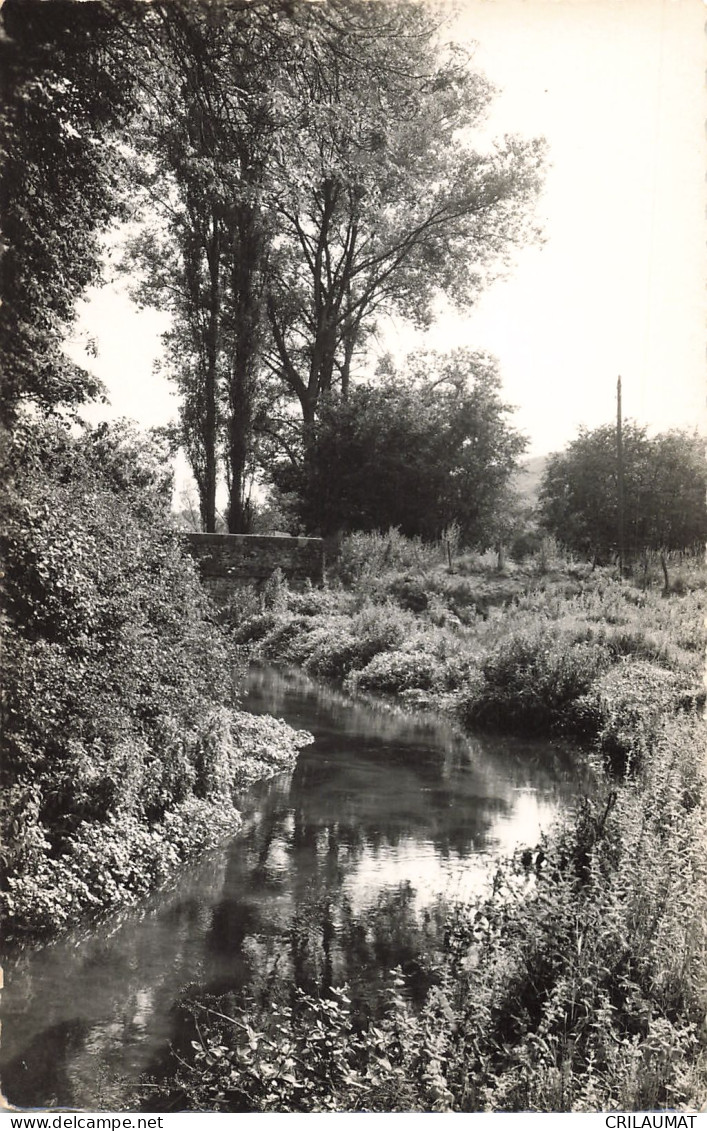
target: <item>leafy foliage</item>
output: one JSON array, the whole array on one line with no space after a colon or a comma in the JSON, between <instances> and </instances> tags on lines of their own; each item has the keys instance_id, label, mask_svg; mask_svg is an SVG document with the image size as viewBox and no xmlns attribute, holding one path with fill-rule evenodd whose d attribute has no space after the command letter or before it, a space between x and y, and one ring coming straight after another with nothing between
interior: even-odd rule
<instances>
[{"instance_id":1,"label":"leafy foliage","mask_svg":"<svg viewBox=\"0 0 707 1131\"><path fill-rule=\"evenodd\" d=\"M440 676L439 666L431 664L429 655L421 651L387 651L377 655L360 671L350 673L345 685L350 689L377 692L385 694L395 694L406 690L417 689L426 691L439 688Z\"/></svg>"},{"instance_id":2,"label":"leafy foliage","mask_svg":"<svg viewBox=\"0 0 707 1131\"><path fill-rule=\"evenodd\" d=\"M277 224L268 301L269 340L266 356L269 366L300 403L305 422L312 422L321 398L337 388L347 396L355 357L383 312L398 311L422 324L429 323L434 296L442 290L454 303L467 304L499 266L511 245L535 234L528 212L540 185L543 143L508 137L482 152L474 147L474 130L482 121L492 92L488 82L473 69L468 52L443 44L440 30L426 5L407 2L379 6L355 2L341 9L309 6L301 12L298 50L282 81L282 98L294 127L286 130L275 152L272 199Z\"/></svg>"},{"instance_id":3,"label":"leafy foliage","mask_svg":"<svg viewBox=\"0 0 707 1131\"><path fill-rule=\"evenodd\" d=\"M241 533L250 523L247 483L254 461L253 423L262 400L259 366L264 325L265 277L272 224L265 200L265 179L277 124L272 91L273 76L281 72L290 18L280 18L274 4L235 7L176 2L167 9L157 5L145 10L139 29L138 82L140 92L126 136L135 153L133 172L143 213L142 227L131 243L130 262L143 268L139 297L169 311L174 321L165 336L164 368L181 393L179 438L186 452L198 486L204 529L215 530L217 477L225 469L229 493L228 530Z\"/></svg>"},{"instance_id":4,"label":"leafy foliage","mask_svg":"<svg viewBox=\"0 0 707 1131\"><path fill-rule=\"evenodd\" d=\"M127 889L139 893L174 854L169 822L194 799L221 806L224 815L213 827L238 824L232 805L233 789L256 777L292 762L297 741L290 729L269 720L257 721L233 709L237 660L213 618L205 595L169 521L169 485L163 451L125 426L88 431L76 438L60 424L21 423L16 430L12 456L15 474L5 539L6 693L4 704L3 813L5 880L0 898L16 929L50 929L78 909L114 905ZM193 848L204 838L204 820L194 820ZM182 857L190 837L185 819L178 834ZM63 868L73 881L56 885L56 873Z\"/></svg>"},{"instance_id":5,"label":"leafy foliage","mask_svg":"<svg viewBox=\"0 0 707 1131\"><path fill-rule=\"evenodd\" d=\"M644 428L629 423L624 426L623 437L625 476L625 519L626 545L634 555L648 549L691 549L707 540L707 465L704 442L697 435L673 430L649 439ZM616 546L618 525L617 463L615 429L607 425L592 431L582 430L565 452L551 456L540 490L540 515L545 527L570 549L606 560Z\"/></svg>"},{"instance_id":6,"label":"leafy foliage","mask_svg":"<svg viewBox=\"0 0 707 1131\"><path fill-rule=\"evenodd\" d=\"M554 726L572 723L572 705L591 688L600 673L610 665L608 649L602 645L543 630L514 635L501 643L481 664L482 683L461 698L462 717L470 724L497 724L502 720L505 727L546 732Z\"/></svg>"},{"instance_id":7,"label":"leafy foliage","mask_svg":"<svg viewBox=\"0 0 707 1131\"><path fill-rule=\"evenodd\" d=\"M301 423L291 411L294 400L307 427L313 422L322 399L336 390L348 396L353 366L383 313L397 311L428 324L435 295L442 290L455 304L467 304L503 265L510 247L536 235L530 213L542 179L543 143L510 137L476 150L472 134L483 118L492 90L463 50L442 45L440 29L425 4L400 0L381 6L355 0L344 5L192 4L179 0L165 9L159 4L143 8L132 40L136 90L122 142L133 152L131 193L149 219L131 249L145 271L141 296L170 310L175 322L166 336L167 370L182 394L180 436L198 482L203 523L214 529L216 478L224 471L229 494L229 530L244 530L252 519L245 488L256 461L296 455L303 440Z\"/></svg>"},{"instance_id":8,"label":"leafy foliage","mask_svg":"<svg viewBox=\"0 0 707 1131\"><path fill-rule=\"evenodd\" d=\"M400 968L364 1011L346 986L296 988L287 999L284 984L271 985L267 1000L251 1000L238 1010L220 1003L194 1003L197 1031L193 1051L165 1090L180 1095L180 1106L217 1111L571 1111L692 1109L700 1103L706 1081L704 908L707 897L707 871L702 848L705 834L704 720L680 718L667 719L655 732L640 772L620 784L605 777L595 800L582 802L566 823L539 845L519 852L499 868L489 895L446 909L443 938L435 956L426 955L428 986L416 1004Z\"/></svg>"},{"instance_id":9,"label":"leafy foliage","mask_svg":"<svg viewBox=\"0 0 707 1131\"><path fill-rule=\"evenodd\" d=\"M591 721L591 729L597 736L602 750L614 769L623 772L630 768L634 770L647 759L666 718L683 711L691 712L704 705L704 690L697 687L680 672L672 671L637 657L610 669L597 680L579 704L580 717Z\"/></svg>"},{"instance_id":10,"label":"leafy foliage","mask_svg":"<svg viewBox=\"0 0 707 1131\"><path fill-rule=\"evenodd\" d=\"M60 347L67 328L72 322L76 298L100 275L100 232L120 209L116 192L121 166L119 153L105 142L106 133L122 118L131 91L130 72L105 46L119 37L119 26L109 5L77 6L67 0L58 0L49 5L36 0L8 0L2 11L3 36L0 42L0 127L4 144L0 196L4 240L0 337L4 358L1 408L5 424L11 423L20 404L28 400L44 409L80 403L98 393L98 383L67 360Z\"/></svg>"},{"instance_id":11,"label":"leafy foliage","mask_svg":"<svg viewBox=\"0 0 707 1131\"><path fill-rule=\"evenodd\" d=\"M357 563L351 588L289 594L281 587L262 646L299 663L316 654L348 672L344 685L429 702L502 727L580 730L598 751L594 796L578 805L563 826L502 864L488 893L469 904L440 908L443 930L428 935L429 920L412 923L402 903L388 905L387 933L403 932L415 961L381 985L362 971L369 992L362 994L349 965L342 974L350 986L332 986L332 967L311 946L313 933L321 940L321 918L309 926L297 907L295 987L277 959L250 1000L194 1002L197 1029L192 1053L164 1089L182 1107L224 1111L566 1111L692 1109L701 1103L707 1081L704 909L707 903L703 691L704 561L685 569L691 587L667 600L649 588L618 581L605 570L539 559L502 577L464 555L465 576L448 573L438 547L409 544L399 535L354 535L355 554L342 545L342 560ZM466 623L439 621L441 601L489 599L495 591L506 604ZM395 591L427 595L417 613L389 601ZM369 637L382 646L363 668L354 644ZM424 567L412 574L411 562L424 549ZM365 547L370 548L373 574L364 568ZM352 921L352 937L362 940L366 932ZM387 543L396 561L385 565Z\"/></svg>"},{"instance_id":12,"label":"leafy foliage","mask_svg":"<svg viewBox=\"0 0 707 1131\"><path fill-rule=\"evenodd\" d=\"M500 400L500 378L495 364L488 357L461 349L447 356L425 353L412 358L406 378L390 370L383 385L356 385L345 400L333 398L322 404L318 418L309 435L302 463L297 469L286 463L274 471L279 487L298 492L301 516L306 528L328 534L340 529L370 531L398 527L404 535L435 539L455 521L464 542L484 545L494 539L507 481L526 442L506 421L507 406Z\"/></svg>"},{"instance_id":13,"label":"leafy foliage","mask_svg":"<svg viewBox=\"0 0 707 1131\"><path fill-rule=\"evenodd\" d=\"M469 726L535 733L566 733L599 746L617 774L630 769L625 743L630 740L633 757L643 758L639 734L650 736L664 715L697 710L703 701L701 658L704 651L704 562L683 563L685 594L666 599L646 586L641 569L635 583L619 583L608 571L548 558L546 554L499 574L495 565L464 553L448 573L446 543L426 544L391 530L388 535L356 533L343 540L334 570L339 586L299 595L280 588L277 608L236 619L236 639L270 660L303 665L307 671L343 683L346 689L400 696L408 703L451 710Z\"/></svg>"}]
</instances>

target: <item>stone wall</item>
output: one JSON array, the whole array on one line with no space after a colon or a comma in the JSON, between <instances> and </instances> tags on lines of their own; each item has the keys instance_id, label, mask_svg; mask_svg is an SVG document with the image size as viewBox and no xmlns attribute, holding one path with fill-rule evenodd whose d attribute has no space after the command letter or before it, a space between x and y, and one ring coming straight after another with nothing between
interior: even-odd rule
<instances>
[{"instance_id":1,"label":"stone wall","mask_svg":"<svg viewBox=\"0 0 707 1131\"><path fill-rule=\"evenodd\" d=\"M184 535L188 550L198 563L204 585L216 601L224 603L231 597L235 588L248 584L261 585L279 568L293 588L301 588L308 578L315 584L323 581L324 563L324 543L322 539L284 536L242 535L188 533Z\"/></svg>"}]
</instances>

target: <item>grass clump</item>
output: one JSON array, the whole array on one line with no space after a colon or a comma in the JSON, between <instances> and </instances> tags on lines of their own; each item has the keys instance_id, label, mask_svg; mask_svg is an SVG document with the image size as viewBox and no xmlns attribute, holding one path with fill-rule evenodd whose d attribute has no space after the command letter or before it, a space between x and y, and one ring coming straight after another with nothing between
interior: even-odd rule
<instances>
[{"instance_id":1,"label":"grass clump","mask_svg":"<svg viewBox=\"0 0 707 1131\"><path fill-rule=\"evenodd\" d=\"M468 725L503 726L509 729L520 728L532 732L545 732L561 727L572 729L575 719L573 708L576 702L587 693L599 675L609 667L610 659L608 649L602 645L575 639L546 630L516 634L500 644L480 665L483 681L463 689L459 699L459 714Z\"/></svg>"}]
</instances>

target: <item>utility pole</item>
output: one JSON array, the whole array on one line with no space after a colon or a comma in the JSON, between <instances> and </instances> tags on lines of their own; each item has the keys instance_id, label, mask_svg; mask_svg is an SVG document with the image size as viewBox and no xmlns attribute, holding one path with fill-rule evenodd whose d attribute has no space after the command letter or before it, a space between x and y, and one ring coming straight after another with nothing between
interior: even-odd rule
<instances>
[{"instance_id":1,"label":"utility pole","mask_svg":"<svg viewBox=\"0 0 707 1131\"><path fill-rule=\"evenodd\" d=\"M619 376L617 382L617 414L616 437L617 471L618 533L618 554L619 576L623 580L624 558L625 554L624 505L624 470L622 424L622 400L621 377Z\"/></svg>"}]
</instances>

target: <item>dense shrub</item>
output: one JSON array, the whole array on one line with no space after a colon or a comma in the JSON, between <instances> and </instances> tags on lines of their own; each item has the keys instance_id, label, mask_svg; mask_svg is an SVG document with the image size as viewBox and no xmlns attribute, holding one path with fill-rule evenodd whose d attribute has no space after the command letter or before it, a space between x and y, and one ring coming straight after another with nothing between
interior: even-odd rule
<instances>
[{"instance_id":1,"label":"dense shrub","mask_svg":"<svg viewBox=\"0 0 707 1131\"><path fill-rule=\"evenodd\" d=\"M355 532L347 536L340 545L338 555L330 570L331 576L348 585L354 585L361 581L368 582L386 572L431 569L444 560L443 549L439 543L422 542L418 537L406 538L397 528L390 528L387 533L373 532L369 533Z\"/></svg>"},{"instance_id":2,"label":"dense shrub","mask_svg":"<svg viewBox=\"0 0 707 1131\"><path fill-rule=\"evenodd\" d=\"M412 692L445 709L456 707L466 724L540 733L558 729L593 741L605 731L607 749L618 741L606 729L605 712L594 692L595 681L613 668L638 661L658 668L655 678L662 688L670 680L659 671L681 673L685 688L699 682L705 643L703 596L697 563L692 563L693 588L683 599L666 601L659 592L645 591L613 577L611 571L573 565L540 576L534 566L501 577L491 565L483 569L475 555L475 575L450 574L443 564L418 569L384 565L364 583L364 573L348 590L338 587L286 595L285 608L250 617L237 628L236 640L254 642L260 655L279 661L303 665L310 673L346 683L347 688L404 696L410 702ZM343 544L369 548L374 559L389 543L401 561L418 547L394 531L388 544L380 535L355 535ZM617 768L626 760L616 749Z\"/></svg>"},{"instance_id":3,"label":"dense shrub","mask_svg":"<svg viewBox=\"0 0 707 1131\"><path fill-rule=\"evenodd\" d=\"M325 629L312 636L316 644L305 662L304 667L307 672L337 681L342 680L350 671L364 667L378 652L385 651L390 644L400 642L385 632L378 634L372 633L365 636L359 636L354 632L342 630L335 634Z\"/></svg>"},{"instance_id":4,"label":"dense shrub","mask_svg":"<svg viewBox=\"0 0 707 1131\"><path fill-rule=\"evenodd\" d=\"M127 906L166 879L175 868L197 852L216 843L222 837L239 830L240 815L227 800L217 808L193 797L174 806L159 824L148 825L132 814L110 814L104 822L87 821L79 824L59 855L53 855L48 839L35 844L36 858L32 866L9 876L0 900L8 934L25 932L29 928L36 934L50 934L75 925L82 915Z\"/></svg>"},{"instance_id":5,"label":"dense shrub","mask_svg":"<svg viewBox=\"0 0 707 1131\"><path fill-rule=\"evenodd\" d=\"M321 620L306 639L306 658L304 665L306 671L330 679L340 681L351 671L363 668L378 653L392 650L401 644L409 627L407 616L396 606L391 604L379 605L366 604L354 617L339 616Z\"/></svg>"},{"instance_id":6,"label":"dense shrub","mask_svg":"<svg viewBox=\"0 0 707 1131\"><path fill-rule=\"evenodd\" d=\"M440 688L441 682L441 665L429 654L418 651L388 651L377 654L362 670L353 672L344 685L351 690L362 690L389 694L393 694L412 689L431 690Z\"/></svg>"},{"instance_id":7,"label":"dense shrub","mask_svg":"<svg viewBox=\"0 0 707 1131\"><path fill-rule=\"evenodd\" d=\"M428 608L429 602L429 593L423 578L406 575L393 578L387 585L387 591L402 608L419 613Z\"/></svg>"},{"instance_id":8,"label":"dense shrub","mask_svg":"<svg viewBox=\"0 0 707 1131\"><path fill-rule=\"evenodd\" d=\"M457 938L459 983L448 982L451 1000L463 1008L462 1043L453 1034L457 1068L449 1076L463 1082L470 1108L505 1110L641 1110L696 1102L700 1087L697 1068L698 1033L705 1016L702 911L707 894L707 876L702 848L705 831L703 747L706 739L703 722L673 720L657 733L643 773L594 803L585 803L562 833L544 845L544 858L531 873L528 861L519 859L498 878L493 896L473 919L463 915L462 939ZM487 1051L465 1064L464 1046Z\"/></svg>"},{"instance_id":9,"label":"dense shrub","mask_svg":"<svg viewBox=\"0 0 707 1131\"><path fill-rule=\"evenodd\" d=\"M482 680L460 696L459 712L466 722L478 725L500 725L506 728L522 727L527 730L542 731L572 721L572 705L588 692L597 676L610 665L609 651L603 646L541 630L513 635L498 646L481 664Z\"/></svg>"},{"instance_id":10,"label":"dense shrub","mask_svg":"<svg viewBox=\"0 0 707 1131\"><path fill-rule=\"evenodd\" d=\"M61 920L61 894L43 890L62 867L87 889L75 906L114 905L111 882L100 883L101 837L121 847L117 827L123 829L125 859L142 852L136 830L158 837L168 815L195 797L231 807L232 793L244 771L256 733L244 715L233 712L237 657L217 624L194 569L171 526L164 452L126 427L100 428L74 437L62 424L18 426L11 457L15 477L8 499L4 544L6 620L2 837L5 878L0 900L18 928L39 929ZM123 876L116 890L144 890L136 872L131 880ZM291 731L285 741L290 761L296 750L295 737ZM35 893L36 916L30 899L19 899L19 890ZM256 758L263 770L267 758L262 749ZM282 763L273 749L273 769Z\"/></svg>"},{"instance_id":11,"label":"dense shrub","mask_svg":"<svg viewBox=\"0 0 707 1131\"><path fill-rule=\"evenodd\" d=\"M601 676L578 704L578 712L583 719L586 729L598 737L600 747L614 769L624 771L630 767L634 769L643 762L665 720L680 710L691 712L705 703L705 692L686 676L641 660L635 660L616 665Z\"/></svg>"},{"instance_id":12,"label":"dense shrub","mask_svg":"<svg viewBox=\"0 0 707 1131\"><path fill-rule=\"evenodd\" d=\"M354 611L355 605L355 599L340 589L316 588L308 584L302 592L293 591L289 594L288 605L290 612L305 617L310 617L337 614L346 609Z\"/></svg>"},{"instance_id":13,"label":"dense shrub","mask_svg":"<svg viewBox=\"0 0 707 1131\"><path fill-rule=\"evenodd\" d=\"M311 626L311 619L305 616L293 616L286 614L277 621L274 626L260 641L259 654L266 658L278 659L282 661L290 658L288 648L289 643L296 640L306 633Z\"/></svg>"},{"instance_id":14,"label":"dense shrub","mask_svg":"<svg viewBox=\"0 0 707 1131\"><path fill-rule=\"evenodd\" d=\"M233 631L233 639L236 644L255 644L266 637L279 623L278 615L272 611L263 611L249 615L236 625Z\"/></svg>"}]
</instances>

